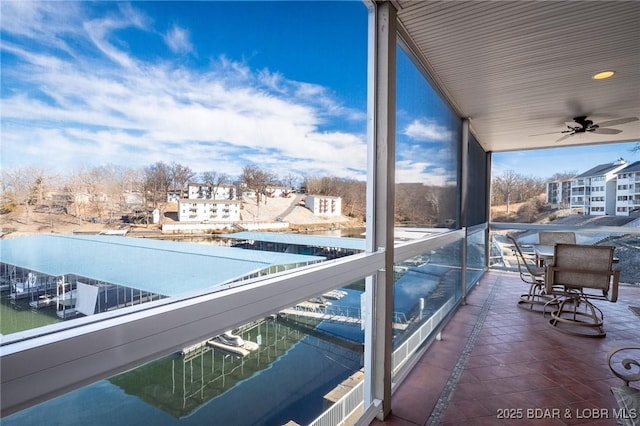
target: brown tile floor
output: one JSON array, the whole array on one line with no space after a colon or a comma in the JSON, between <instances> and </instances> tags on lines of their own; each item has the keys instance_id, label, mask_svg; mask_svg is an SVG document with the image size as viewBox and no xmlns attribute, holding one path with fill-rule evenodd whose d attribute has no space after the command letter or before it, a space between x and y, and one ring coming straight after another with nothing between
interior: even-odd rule
<instances>
[{"instance_id":1,"label":"brown tile floor","mask_svg":"<svg viewBox=\"0 0 640 426\"><path fill-rule=\"evenodd\" d=\"M517 274L492 272L486 274L468 297L468 304L461 307L443 331L441 341L434 342L405 380L393 394L391 415L384 422L374 421L372 425L486 425L509 424L564 425L582 424L599 425L615 425L613 410L616 406L609 387L622 385L622 381L613 376L606 362L607 353L615 347L640 343L640 319L627 307L640 305L640 287L621 286L618 302L597 301L596 305L604 311L606 338L592 338L567 335L551 328L541 314L524 310L515 306L520 294L528 290Z\"/></svg>"}]
</instances>

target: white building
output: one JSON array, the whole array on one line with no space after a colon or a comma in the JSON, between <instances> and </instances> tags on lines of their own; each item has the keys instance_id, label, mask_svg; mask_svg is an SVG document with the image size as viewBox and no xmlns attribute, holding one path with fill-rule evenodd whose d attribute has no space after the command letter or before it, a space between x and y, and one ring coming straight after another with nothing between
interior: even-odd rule
<instances>
[{"instance_id":1,"label":"white building","mask_svg":"<svg viewBox=\"0 0 640 426\"><path fill-rule=\"evenodd\" d=\"M546 199L547 203L551 205L552 208L566 208L570 205L571 187L571 180L557 180L559 181L546 182Z\"/></svg>"},{"instance_id":2,"label":"white building","mask_svg":"<svg viewBox=\"0 0 640 426\"><path fill-rule=\"evenodd\" d=\"M266 196L271 198L280 197L286 197L293 192L293 189L282 186L270 186L265 189L265 194Z\"/></svg>"},{"instance_id":3,"label":"white building","mask_svg":"<svg viewBox=\"0 0 640 426\"><path fill-rule=\"evenodd\" d=\"M232 199L236 197L236 187L232 185L214 185L203 183L189 183L187 189L187 199L223 200Z\"/></svg>"},{"instance_id":4,"label":"white building","mask_svg":"<svg viewBox=\"0 0 640 426\"><path fill-rule=\"evenodd\" d=\"M181 222L233 222L240 221L240 202L233 200L212 200L184 199L180 199L178 203L178 220Z\"/></svg>"},{"instance_id":5,"label":"white building","mask_svg":"<svg viewBox=\"0 0 640 426\"><path fill-rule=\"evenodd\" d=\"M581 211L583 215L616 215L616 182L617 172L624 168L626 163L622 158L612 163L601 164L576 177L571 184L571 209L576 209Z\"/></svg>"},{"instance_id":6,"label":"white building","mask_svg":"<svg viewBox=\"0 0 640 426\"><path fill-rule=\"evenodd\" d=\"M319 195L307 195L305 199L305 207L312 211L314 215L321 216L341 216L341 198L339 197Z\"/></svg>"},{"instance_id":7,"label":"white building","mask_svg":"<svg viewBox=\"0 0 640 426\"><path fill-rule=\"evenodd\" d=\"M168 190L167 193L167 202L170 203L177 203L182 198L183 192L182 190Z\"/></svg>"},{"instance_id":8,"label":"white building","mask_svg":"<svg viewBox=\"0 0 640 426\"><path fill-rule=\"evenodd\" d=\"M616 182L616 215L627 216L640 213L640 160L629 165L618 171Z\"/></svg>"}]
</instances>

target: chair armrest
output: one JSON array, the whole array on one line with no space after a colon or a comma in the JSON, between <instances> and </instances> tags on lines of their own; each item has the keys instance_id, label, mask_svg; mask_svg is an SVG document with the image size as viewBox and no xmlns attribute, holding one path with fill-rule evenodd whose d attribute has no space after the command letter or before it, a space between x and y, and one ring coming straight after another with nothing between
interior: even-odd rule
<instances>
[{"instance_id":1,"label":"chair armrest","mask_svg":"<svg viewBox=\"0 0 640 426\"><path fill-rule=\"evenodd\" d=\"M612 271L612 279L610 288L611 290L611 295L609 296L605 295L609 301L614 302L616 302L618 297L618 288L619 284L620 270L616 270L618 269Z\"/></svg>"}]
</instances>

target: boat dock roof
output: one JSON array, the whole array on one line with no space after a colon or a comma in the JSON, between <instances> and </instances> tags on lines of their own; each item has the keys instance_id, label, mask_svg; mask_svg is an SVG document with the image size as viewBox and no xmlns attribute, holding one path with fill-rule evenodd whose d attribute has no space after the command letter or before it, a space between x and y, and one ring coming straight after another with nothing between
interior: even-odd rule
<instances>
[{"instance_id":1,"label":"boat dock roof","mask_svg":"<svg viewBox=\"0 0 640 426\"><path fill-rule=\"evenodd\" d=\"M257 273L272 266L315 263L324 260L324 257L250 250L206 244L189 243L116 236L39 235L6 239L0 241L0 261L12 265L53 276L72 274L167 296L175 296L213 288L222 284L229 283Z\"/></svg>"},{"instance_id":2,"label":"boat dock roof","mask_svg":"<svg viewBox=\"0 0 640 426\"><path fill-rule=\"evenodd\" d=\"M364 251L366 242L364 238L351 238L330 236L301 234L283 233L255 232L246 231L226 235L223 237L239 240L247 240L268 242L293 245L347 249Z\"/></svg>"}]
</instances>

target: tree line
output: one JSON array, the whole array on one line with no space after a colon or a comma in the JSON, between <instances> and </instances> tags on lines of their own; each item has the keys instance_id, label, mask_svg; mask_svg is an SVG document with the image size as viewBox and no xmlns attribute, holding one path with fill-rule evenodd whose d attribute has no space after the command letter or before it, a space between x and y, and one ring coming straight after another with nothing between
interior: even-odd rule
<instances>
[{"instance_id":1,"label":"tree line","mask_svg":"<svg viewBox=\"0 0 640 426\"><path fill-rule=\"evenodd\" d=\"M492 177L491 186L491 205L506 205L506 210L509 214L511 204L525 202L545 193L547 181L558 181L569 180L578 174L574 171L568 171L556 173L548 179L536 177L527 176L519 174L512 170L507 170L500 175Z\"/></svg>"},{"instance_id":2,"label":"tree line","mask_svg":"<svg viewBox=\"0 0 640 426\"><path fill-rule=\"evenodd\" d=\"M102 216L116 205L125 210L129 204L127 194L138 194L142 199L143 208L157 208L162 210L166 203L168 191L184 190L189 182L203 183L212 186L215 191L222 185L242 184L242 189L256 193L255 203L266 202L269 195L267 189L274 186L281 186L285 188L303 188L311 194L341 197L343 214L364 220L366 212L366 182L332 176L297 176L291 173L280 177L274 172L253 165L245 166L239 176L232 176L213 170L197 173L190 168L177 162L167 163L161 161L142 168L134 168L111 165L78 168L66 176L55 174L43 168L25 167L8 170L3 169L0 178L0 213L12 212L19 205L24 206L27 220L32 209L43 205L80 217L85 216L87 208L91 208L91 214ZM457 200L455 186L431 186L420 183L396 184L395 213L395 222L412 226L437 226L455 218ZM510 170L492 179L492 205L517 203L531 199L545 191L545 182L542 178L527 177ZM558 179L571 175L570 173L553 175ZM240 198L240 188L233 196Z\"/></svg>"}]
</instances>

